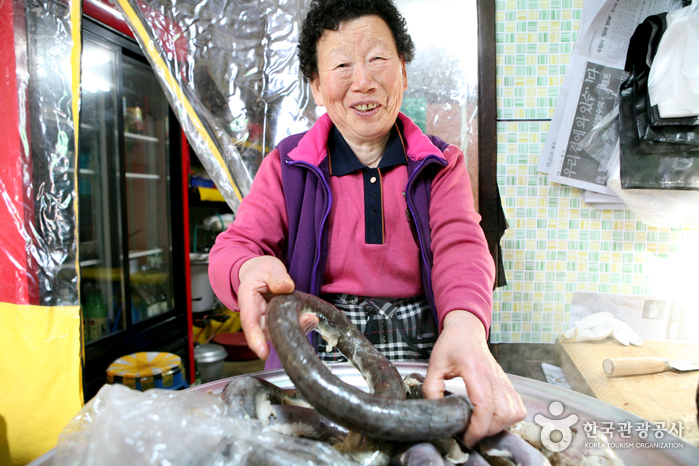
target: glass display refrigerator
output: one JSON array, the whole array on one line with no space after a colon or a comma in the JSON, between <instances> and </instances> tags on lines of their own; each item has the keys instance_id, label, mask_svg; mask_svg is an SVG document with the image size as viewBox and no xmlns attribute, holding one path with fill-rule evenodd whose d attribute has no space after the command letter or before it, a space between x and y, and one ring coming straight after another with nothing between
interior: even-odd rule
<instances>
[{"instance_id":1,"label":"glass display refrigerator","mask_svg":"<svg viewBox=\"0 0 699 466\"><path fill-rule=\"evenodd\" d=\"M85 17L83 33L82 82L79 146L79 255L85 351L83 380L86 400L90 399L106 381L106 367L118 357L140 351L162 351L178 354L187 367L189 360L185 248L186 219L183 210L181 131L153 71L135 41Z\"/></svg>"}]
</instances>

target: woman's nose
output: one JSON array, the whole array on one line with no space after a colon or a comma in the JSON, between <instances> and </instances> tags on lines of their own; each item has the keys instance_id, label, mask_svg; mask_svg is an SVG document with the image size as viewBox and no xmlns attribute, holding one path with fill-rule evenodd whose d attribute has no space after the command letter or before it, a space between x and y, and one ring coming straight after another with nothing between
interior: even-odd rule
<instances>
[{"instance_id":1,"label":"woman's nose","mask_svg":"<svg viewBox=\"0 0 699 466\"><path fill-rule=\"evenodd\" d=\"M366 92L374 88L375 82L373 78L373 74L368 66L364 64L357 64L354 69L353 90L361 92Z\"/></svg>"}]
</instances>

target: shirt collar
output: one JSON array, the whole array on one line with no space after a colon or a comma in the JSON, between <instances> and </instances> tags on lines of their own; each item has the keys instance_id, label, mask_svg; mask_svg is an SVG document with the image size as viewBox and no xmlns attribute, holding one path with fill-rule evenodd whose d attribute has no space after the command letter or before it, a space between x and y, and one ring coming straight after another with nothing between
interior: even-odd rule
<instances>
[{"instance_id":1,"label":"shirt collar","mask_svg":"<svg viewBox=\"0 0 699 466\"><path fill-rule=\"evenodd\" d=\"M334 176L343 176L351 173L355 171L367 168L357 158L337 128L334 125L329 136L327 145L330 162L330 173ZM384 153L377 168L387 168L398 165L407 165L407 158L403 142L402 131L402 122L398 119L392 128Z\"/></svg>"}]
</instances>

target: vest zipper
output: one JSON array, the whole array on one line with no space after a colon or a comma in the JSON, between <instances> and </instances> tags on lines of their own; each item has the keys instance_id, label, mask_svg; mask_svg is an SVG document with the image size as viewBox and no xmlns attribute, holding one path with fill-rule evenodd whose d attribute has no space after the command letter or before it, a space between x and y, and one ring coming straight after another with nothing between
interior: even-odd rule
<instances>
[{"instance_id":1,"label":"vest zipper","mask_svg":"<svg viewBox=\"0 0 699 466\"><path fill-rule=\"evenodd\" d=\"M310 293L318 296L320 295L321 285L318 275L318 270L322 249L322 238L325 225L331 209L332 201L332 196L329 185L327 181L318 167L310 163L303 161L294 161L290 160L285 162L290 165L302 165L313 172L321 180L326 192L327 198L328 200L323 218L322 217L320 232L316 242L317 246L316 255L312 271L311 282L312 288Z\"/></svg>"},{"instance_id":2,"label":"vest zipper","mask_svg":"<svg viewBox=\"0 0 699 466\"><path fill-rule=\"evenodd\" d=\"M406 189L406 203L415 224L419 242L421 259L427 274L427 283L431 288L425 291L431 298L431 305L435 319L437 320L436 306L434 302L434 295L431 286L431 268L426 256L425 250L426 246L421 229L420 223L422 220L416 213L411 201L413 194L412 189L416 179L428 165L435 163L446 167L447 163L440 158L434 155L430 155L421 161L418 166L409 177Z\"/></svg>"}]
</instances>

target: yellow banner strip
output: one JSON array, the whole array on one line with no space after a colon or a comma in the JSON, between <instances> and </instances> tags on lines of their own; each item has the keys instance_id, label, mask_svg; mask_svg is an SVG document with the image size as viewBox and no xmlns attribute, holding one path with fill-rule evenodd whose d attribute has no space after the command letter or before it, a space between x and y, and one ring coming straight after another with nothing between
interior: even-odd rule
<instances>
[{"instance_id":1,"label":"yellow banner strip","mask_svg":"<svg viewBox=\"0 0 699 466\"><path fill-rule=\"evenodd\" d=\"M0 459L9 459L11 464L26 464L56 446L59 434L65 426L80 410L83 404L80 382L81 321L79 306L49 307L0 303L0 379Z\"/></svg>"},{"instance_id":2,"label":"yellow banner strip","mask_svg":"<svg viewBox=\"0 0 699 466\"><path fill-rule=\"evenodd\" d=\"M75 216L75 232L74 237L77 244L76 253L75 267L78 277L76 285L79 293L80 287L80 278L79 255L80 251L79 242L79 197L77 192L79 184L78 182L79 152L79 138L80 134L79 130L81 98L81 65L82 43L81 36L82 26L82 2L78 0L71 0L70 7L71 33L72 38L71 61L71 71L72 111L74 130L74 154L72 165L74 168L74 187L75 195L73 200ZM80 390L80 398L84 400L82 380L82 363L79 368L78 379ZM83 332L80 333L81 351L81 358L83 362L85 358Z\"/></svg>"}]
</instances>

